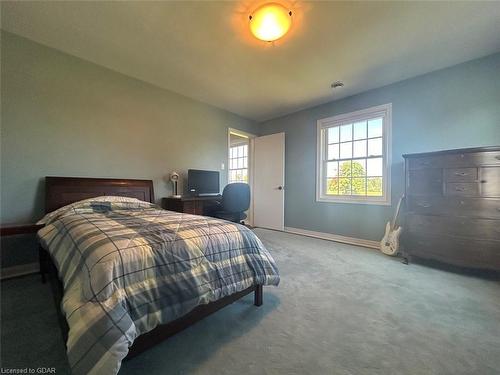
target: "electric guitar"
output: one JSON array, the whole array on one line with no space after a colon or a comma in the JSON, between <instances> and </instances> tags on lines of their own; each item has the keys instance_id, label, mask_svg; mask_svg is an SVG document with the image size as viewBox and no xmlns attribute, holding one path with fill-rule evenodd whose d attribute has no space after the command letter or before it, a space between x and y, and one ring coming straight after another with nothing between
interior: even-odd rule
<instances>
[{"instance_id":1,"label":"electric guitar","mask_svg":"<svg viewBox=\"0 0 500 375\"><path fill-rule=\"evenodd\" d=\"M387 222L384 236L380 243L380 248L383 253L387 255L394 256L398 254L399 248L399 238L402 230L402 226L395 226L399 215L401 204L404 198L404 194L399 200L397 206L395 214L392 222Z\"/></svg>"}]
</instances>

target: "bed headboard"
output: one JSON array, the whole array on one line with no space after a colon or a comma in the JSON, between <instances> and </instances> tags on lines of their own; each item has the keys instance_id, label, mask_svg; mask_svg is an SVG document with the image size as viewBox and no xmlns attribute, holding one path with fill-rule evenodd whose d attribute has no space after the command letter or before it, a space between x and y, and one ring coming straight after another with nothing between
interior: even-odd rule
<instances>
[{"instance_id":1,"label":"bed headboard","mask_svg":"<svg viewBox=\"0 0 500 375\"><path fill-rule=\"evenodd\" d=\"M149 202L154 203L154 193L152 180L120 179L98 178L62 177L45 177L45 213L51 212L61 207L77 201L89 198L106 195L110 195L132 197Z\"/></svg>"}]
</instances>

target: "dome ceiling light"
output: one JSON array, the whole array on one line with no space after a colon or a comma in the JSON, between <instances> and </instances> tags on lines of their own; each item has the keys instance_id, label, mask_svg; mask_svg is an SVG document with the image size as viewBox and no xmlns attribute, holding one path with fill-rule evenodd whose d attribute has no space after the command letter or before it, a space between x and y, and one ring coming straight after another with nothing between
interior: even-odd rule
<instances>
[{"instance_id":1,"label":"dome ceiling light","mask_svg":"<svg viewBox=\"0 0 500 375\"><path fill-rule=\"evenodd\" d=\"M268 3L259 7L249 16L250 30L255 37L263 41L272 42L281 38L289 31L292 21L292 12L281 4L275 3Z\"/></svg>"}]
</instances>

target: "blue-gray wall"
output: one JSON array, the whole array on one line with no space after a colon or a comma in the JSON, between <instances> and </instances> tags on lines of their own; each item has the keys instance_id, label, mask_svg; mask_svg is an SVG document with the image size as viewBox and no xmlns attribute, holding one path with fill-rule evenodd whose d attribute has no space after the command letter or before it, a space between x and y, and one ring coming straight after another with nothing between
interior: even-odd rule
<instances>
[{"instance_id":1,"label":"blue-gray wall","mask_svg":"<svg viewBox=\"0 0 500 375\"><path fill-rule=\"evenodd\" d=\"M159 88L3 31L1 37L1 222L31 222L41 217L43 210L43 175L58 175L145 178L154 180L157 199L169 193L170 186L164 177L173 169L184 171L190 167L217 169L226 161L227 128L232 127L256 133L267 134L282 131L286 132L286 203L285 222L287 226L376 240L380 238L384 222L390 218L392 211L389 207L315 202L316 120L322 118L389 102L393 102L393 203L402 190L402 153L462 147L500 144L500 54L467 63L266 122L257 127L254 123L230 113ZM36 261L35 239L31 237L2 240L1 258L4 267Z\"/></svg>"},{"instance_id":2,"label":"blue-gray wall","mask_svg":"<svg viewBox=\"0 0 500 375\"><path fill-rule=\"evenodd\" d=\"M332 102L265 122L260 125L260 135L286 132L286 167L285 226L372 240L381 240L385 222L391 218L398 198L404 190L402 154L409 153L477 146L500 145L500 53L472 61ZM392 207L384 206L315 202L316 151L316 123L318 119L379 105L392 102Z\"/></svg>"},{"instance_id":3,"label":"blue-gray wall","mask_svg":"<svg viewBox=\"0 0 500 375\"><path fill-rule=\"evenodd\" d=\"M227 158L227 135L228 127L255 132L255 123L228 112L137 80L10 33L1 31L1 212L1 223L30 223L42 217L44 203L43 177L49 175L153 179L157 199L170 194L171 184L165 180L171 170L184 172L189 168L218 170ZM5 267L36 260L36 247L28 253L30 247L17 241L2 239L1 258ZM225 169L221 174L221 180L225 181Z\"/></svg>"}]
</instances>

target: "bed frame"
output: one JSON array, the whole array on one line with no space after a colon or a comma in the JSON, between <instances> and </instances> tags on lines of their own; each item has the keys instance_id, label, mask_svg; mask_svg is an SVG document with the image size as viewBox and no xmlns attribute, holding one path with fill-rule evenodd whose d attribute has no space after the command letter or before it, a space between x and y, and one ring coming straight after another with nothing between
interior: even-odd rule
<instances>
[{"instance_id":1,"label":"bed frame","mask_svg":"<svg viewBox=\"0 0 500 375\"><path fill-rule=\"evenodd\" d=\"M110 195L131 197L154 203L154 195L153 184L151 180L120 179L65 177L45 177L45 213L51 212L65 205L81 200L98 196ZM198 306L187 314L167 324L161 325L149 332L137 337L130 349L126 359L133 357L173 335L181 331L200 320L250 293L254 292L254 306L261 306L263 302L263 290L262 285L256 285L205 305ZM68 326L66 320L61 310L61 303L63 295L63 283L59 280L57 270L48 254L44 249L40 248L40 270L43 282L47 273L51 282L63 336L65 344L67 340Z\"/></svg>"}]
</instances>

